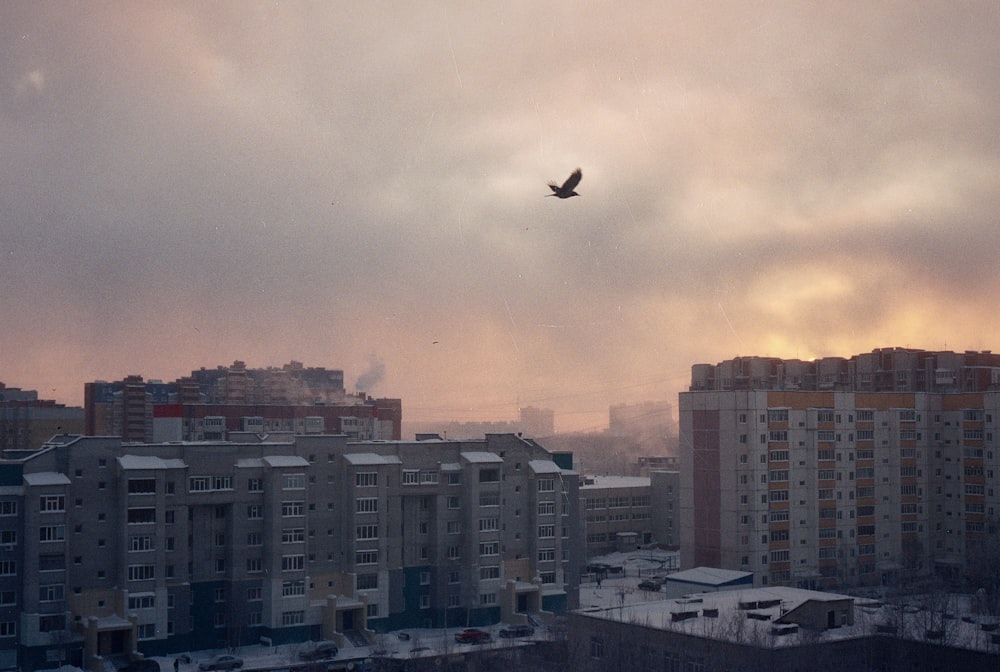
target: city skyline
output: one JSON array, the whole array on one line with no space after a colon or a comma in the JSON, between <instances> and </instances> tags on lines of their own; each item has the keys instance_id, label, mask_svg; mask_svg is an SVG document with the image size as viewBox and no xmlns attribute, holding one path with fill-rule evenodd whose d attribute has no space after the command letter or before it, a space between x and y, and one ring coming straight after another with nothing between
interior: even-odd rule
<instances>
[{"instance_id":1,"label":"city skyline","mask_svg":"<svg viewBox=\"0 0 1000 672\"><path fill-rule=\"evenodd\" d=\"M6 150L0 169L0 287L2 381L69 405L82 405L84 382L136 374L168 380L239 359L256 368L296 360L344 370L347 392L368 375L369 394L402 398L407 421L514 419L522 406L552 408L558 433L607 427L610 405L673 398L687 386L691 365L748 355L811 359L894 346L956 351L989 349L1000 320L993 309L1000 287L995 265L1000 81L994 76L1000 7L919 2L903 6L689 3L578 6L568 3L468 7L389 5L214 3L52 5L13 1L0 7L0 138ZM561 180L579 165L586 176L577 199L544 198L549 180Z\"/></svg>"}]
</instances>

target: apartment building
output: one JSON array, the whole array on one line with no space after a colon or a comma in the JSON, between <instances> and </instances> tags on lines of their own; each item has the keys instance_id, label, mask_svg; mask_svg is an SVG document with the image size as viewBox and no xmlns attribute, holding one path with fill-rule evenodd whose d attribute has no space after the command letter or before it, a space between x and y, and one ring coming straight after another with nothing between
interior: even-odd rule
<instances>
[{"instance_id":1,"label":"apartment building","mask_svg":"<svg viewBox=\"0 0 1000 672\"><path fill-rule=\"evenodd\" d=\"M755 572L760 584L790 585L808 588L887 583L934 574L957 580L981 561L986 541L994 537L1000 501L995 487L1000 461L995 440L1000 437L1000 392L993 390L1000 364L990 353L929 353L891 350L844 360L833 366L830 359L809 363L758 358L725 361L713 371L701 364L693 368L691 390L680 395L682 469L680 489L682 567L711 566Z\"/></svg>"},{"instance_id":2,"label":"apartment building","mask_svg":"<svg viewBox=\"0 0 1000 672\"><path fill-rule=\"evenodd\" d=\"M115 437L59 436L26 458L3 460L0 470L0 668L38 669L66 661L94 670L135 650L151 655L255 643L265 636L275 644L421 626L439 627L513 620L528 612L562 612L575 607L583 545L579 511L579 485L568 454L552 454L537 443L512 435L491 435L480 441L352 442L346 437L245 434L224 442L126 443Z\"/></svg>"},{"instance_id":3,"label":"apartment building","mask_svg":"<svg viewBox=\"0 0 1000 672\"><path fill-rule=\"evenodd\" d=\"M38 391L9 387L0 381L0 451L9 450L33 450L38 448L54 434L82 432L84 427L84 410L78 407L67 407L52 400L38 399Z\"/></svg>"},{"instance_id":4,"label":"apartment building","mask_svg":"<svg viewBox=\"0 0 1000 672\"><path fill-rule=\"evenodd\" d=\"M343 434L357 440L397 440L401 439L402 403L398 398L373 399L364 394L348 395L343 390L343 372L318 368L305 368L295 362L280 369L248 369L238 360L232 367L195 371L189 376L167 383L133 375L114 382L97 381L85 383L84 434L96 436L117 436L126 441L145 442L227 440L230 432L285 432L319 434Z\"/></svg>"}]
</instances>

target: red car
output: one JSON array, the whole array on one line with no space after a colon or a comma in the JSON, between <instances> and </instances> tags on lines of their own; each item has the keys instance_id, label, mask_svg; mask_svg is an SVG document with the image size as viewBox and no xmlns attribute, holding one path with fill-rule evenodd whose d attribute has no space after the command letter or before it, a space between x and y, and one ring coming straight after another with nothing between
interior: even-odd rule
<instances>
[{"instance_id":1,"label":"red car","mask_svg":"<svg viewBox=\"0 0 1000 672\"><path fill-rule=\"evenodd\" d=\"M476 644L485 643L491 641L491 636L489 632L473 628L469 628L455 634L454 638L457 643Z\"/></svg>"}]
</instances>

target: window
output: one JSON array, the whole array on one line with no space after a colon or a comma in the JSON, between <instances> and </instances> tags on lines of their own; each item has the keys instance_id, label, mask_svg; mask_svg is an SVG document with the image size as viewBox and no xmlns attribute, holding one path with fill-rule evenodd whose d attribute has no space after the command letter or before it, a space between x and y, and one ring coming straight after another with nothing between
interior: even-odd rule
<instances>
[{"instance_id":1,"label":"window","mask_svg":"<svg viewBox=\"0 0 1000 672\"><path fill-rule=\"evenodd\" d=\"M53 525L51 526L44 526L39 528L39 542L56 542L65 540L65 525Z\"/></svg>"},{"instance_id":2,"label":"window","mask_svg":"<svg viewBox=\"0 0 1000 672\"><path fill-rule=\"evenodd\" d=\"M286 528L282 530L282 543L286 544L291 543L297 543L304 542L305 538L305 533L304 528Z\"/></svg>"},{"instance_id":3,"label":"window","mask_svg":"<svg viewBox=\"0 0 1000 672\"><path fill-rule=\"evenodd\" d=\"M283 555L281 566L283 571L298 571L304 569L304 554L294 554L292 555Z\"/></svg>"},{"instance_id":4,"label":"window","mask_svg":"<svg viewBox=\"0 0 1000 672\"><path fill-rule=\"evenodd\" d=\"M263 519L263 509L262 505L253 504L247 506L247 518L251 520Z\"/></svg>"},{"instance_id":5,"label":"window","mask_svg":"<svg viewBox=\"0 0 1000 672\"><path fill-rule=\"evenodd\" d=\"M356 499L356 513L378 513L378 499L373 497L368 498L360 498Z\"/></svg>"},{"instance_id":6,"label":"window","mask_svg":"<svg viewBox=\"0 0 1000 672\"><path fill-rule=\"evenodd\" d=\"M555 561L555 549L551 548L538 549L538 562L550 562Z\"/></svg>"},{"instance_id":7,"label":"window","mask_svg":"<svg viewBox=\"0 0 1000 672\"><path fill-rule=\"evenodd\" d=\"M446 525L446 530L447 534L460 534L461 530L461 526L460 521L448 521Z\"/></svg>"},{"instance_id":8,"label":"window","mask_svg":"<svg viewBox=\"0 0 1000 672\"><path fill-rule=\"evenodd\" d=\"M360 540L373 539L378 539L379 535L378 529L378 525L360 525L356 527L356 539Z\"/></svg>"},{"instance_id":9,"label":"window","mask_svg":"<svg viewBox=\"0 0 1000 672\"><path fill-rule=\"evenodd\" d=\"M155 608L155 596L151 594L141 594L139 595L130 595L128 599L128 606L129 610Z\"/></svg>"},{"instance_id":10,"label":"window","mask_svg":"<svg viewBox=\"0 0 1000 672\"><path fill-rule=\"evenodd\" d=\"M494 517L488 518L479 518L479 532L490 531L495 531L499 529L498 518Z\"/></svg>"},{"instance_id":11,"label":"window","mask_svg":"<svg viewBox=\"0 0 1000 672\"><path fill-rule=\"evenodd\" d=\"M368 564L378 564L378 550L360 550L356 552L355 563L359 565Z\"/></svg>"},{"instance_id":12,"label":"window","mask_svg":"<svg viewBox=\"0 0 1000 672\"><path fill-rule=\"evenodd\" d=\"M500 473L499 469L493 468L484 468L479 471L479 483L494 482L500 482Z\"/></svg>"},{"instance_id":13,"label":"window","mask_svg":"<svg viewBox=\"0 0 1000 672\"><path fill-rule=\"evenodd\" d=\"M294 581L286 581L282 583L282 596L285 597L301 596L305 595L305 584L304 580L296 580Z\"/></svg>"},{"instance_id":14,"label":"window","mask_svg":"<svg viewBox=\"0 0 1000 672\"><path fill-rule=\"evenodd\" d=\"M297 490L305 488L305 473L294 473L292 474L283 474L283 490Z\"/></svg>"},{"instance_id":15,"label":"window","mask_svg":"<svg viewBox=\"0 0 1000 672\"><path fill-rule=\"evenodd\" d=\"M259 478L249 478L248 481L247 490L250 492L262 492L264 488L263 485L263 479Z\"/></svg>"},{"instance_id":16,"label":"window","mask_svg":"<svg viewBox=\"0 0 1000 672\"><path fill-rule=\"evenodd\" d=\"M356 590L373 590L378 588L378 575L374 573L368 574L358 574L356 578Z\"/></svg>"},{"instance_id":17,"label":"window","mask_svg":"<svg viewBox=\"0 0 1000 672\"><path fill-rule=\"evenodd\" d=\"M604 657L604 647L603 640L596 636L591 636L590 641L590 656L596 659L600 659Z\"/></svg>"},{"instance_id":18,"label":"window","mask_svg":"<svg viewBox=\"0 0 1000 672\"><path fill-rule=\"evenodd\" d=\"M9 516L15 516L18 514L18 510L17 501L2 501L0 504L0 516L6 517Z\"/></svg>"},{"instance_id":19,"label":"window","mask_svg":"<svg viewBox=\"0 0 1000 672\"><path fill-rule=\"evenodd\" d=\"M151 564L137 564L128 566L128 581L137 581L150 580L155 577L155 566Z\"/></svg>"},{"instance_id":20,"label":"window","mask_svg":"<svg viewBox=\"0 0 1000 672\"><path fill-rule=\"evenodd\" d=\"M64 584L58 583L60 584L43 584L39 586L39 602L52 602L59 601L64 599Z\"/></svg>"},{"instance_id":21,"label":"window","mask_svg":"<svg viewBox=\"0 0 1000 672\"><path fill-rule=\"evenodd\" d=\"M555 490L554 483L554 479L550 478L543 478L538 480L538 492L552 492Z\"/></svg>"},{"instance_id":22,"label":"window","mask_svg":"<svg viewBox=\"0 0 1000 672\"><path fill-rule=\"evenodd\" d=\"M538 538L555 538L555 526L550 524L544 525L538 525Z\"/></svg>"},{"instance_id":23,"label":"window","mask_svg":"<svg viewBox=\"0 0 1000 672\"><path fill-rule=\"evenodd\" d=\"M498 602L496 592L486 593L480 594L480 605L485 606L494 605Z\"/></svg>"},{"instance_id":24,"label":"window","mask_svg":"<svg viewBox=\"0 0 1000 672\"><path fill-rule=\"evenodd\" d=\"M480 494L480 507L492 507L499 506L500 502L500 496L499 492L484 492Z\"/></svg>"},{"instance_id":25,"label":"window","mask_svg":"<svg viewBox=\"0 0 1000 672\"><path fill-rule=\"evenodd\" d=\"M16 621L7 621L5 622L0 622L0 637L5 638L10 638L16 636Z\"/></svg>"},{"instance_id":26,"label":"window","mask_svg":"<svg viewBox=\"0 0 1000 672\"><path fill-rule=\"evenodd\" d=\"M770 502L788 501L789 497L789 492L786 490L772 490L769 494Z\"/></svg>"},{"instance_id":27,"label":"window","mask_svg":"<svg viewBox=\"0 0 1000 672\"><path fill-rule=\"evenodd\" d=\"M204 476L193 476L189 478L189 492L200 492L209 491L211 488L211 481L210 477Z\"/></svg>"},{"instance_id":28,"label":"window","mask_svg":"<svg viewBox=\"0 0 1000 672\"><path fill-rule=\"evenodd\" d=\"M40 632L53 632L65 630L65 616L61 614L57 615L43 615L39 617L38 628Z\"/></svg>"},{"instance_id":29,"label":"window","mask_svg":"<svg viewBox=\"0 0 1000 672\"><path fill-rule=\"evenodd\" d=\"M301 610L296 611L282 612L282 625L288 626L289 625L296 625L303 624L305 620L305 612Z\"/></svg>"},{"instance_id":30,"label":"window","mask_svg":"<svg viewBox=\"0 0 1000 672\"><path fill-rule=\"evenodd\" d=\"M355 474L355 485L358 487L372 487L377 486L377 472L359 472Z\"/></svg>"},{"instance_id":31,"label":"window","mask_svg":"<svg viewBox=\"0 0 1000 672\"><path fill-rule=\"evenodd\" d=\"M40 498L40 512L44 513L51 512L63 512L65 509L65 499L63 495L42 495Z\"/></svg>"},{"instance_id":32,"label":"window","mask_svg":"<svg viewBox=\"0 0 1000 672\"><path fill-rule=\"evenodd\" d=\"M131 535L129 538L129 552L137 552L154 550L154 537L151 535Z\"/></svg>"},{"instance_id":33,"label":"window","mask_svg":"<svg viewBox=\"0 0 1000 672\"><path fill-rule=\"evenodd\" d=\"M38 563L37 565L38 571L59 571L65 569L65 556L61 553L54 553L50 554L40 554L38 557Z\"/></svg>"},{"instance_id":34,"label":"window","mask_svg":"<svg viewBox=\"0 0 1000 672\"><path fill-rule=\"evenodd\" d=\"M543 501L538 503L538 515L555 515L555 501Z\"/></svg>"},{"instance_id":35,"label":"window","mask_svg":"<svg viewBox=\"0 0 1000 672\"><path fill-rule=\"evenodd\" d=\"M304 503L301 501L282 501L282 517L300 517L304 515Z\"/></svg>"},{"instance_id":36,"label":"window","mask_svg":"<svg viewBox=\"0 0 1000 672\"><path fill-rule=\"evenodd\" d=\"M500 579L500 566L485 566L480 568L480 580Z\"/></svg>"},{"instance_id":37,"label":"window","mask_svg":"<svg viewBox=\"0 0 1000 672\"><path fill-rule=\"evenodd\" d=\"M128 479L127 488L128 494L155 494L156 490L156 478L144 478L142 479Z\"/></svg>"},{"instance_id":38,"label":"window","mask_svg":"<svg viewBox=\"0 0 1000 672\"><path fill-rule=\"evenodd\" d=\"M419 483L419 470L403 470L402 475L402 481L401 481L403 485L411 485Z\"/></svg>"},{"instance_id":39,"label":"window","mask_svg":"<svg viewBox=\"0 0 1000 672\"><path fill-rule=\"evenodd\" d=\"M499 555L499 541L490 541L488 542L481 542L479 545L479 555L484 556Z\"/></svg>"},{"instance_id":40,"label":"window","mask_svg":"<svg viewBox=\"0 0 1000 672\"><path fill-rule=\"evenodd\" d=\"M156 509L152 507L130 507L127 512L127 520L128 524L151 524L156 522Z\"/></svg>"},{"instance_id":41,"label":"window","mask_svg":"<svg viewBox=\"0 0 1000 672\"><path fill-rule=\"evenodd\" d=\"M261 573L263 570L263 564L261 558L247 558L246 563L246 569L247 573Z\"/></svg>"}]
</instances>

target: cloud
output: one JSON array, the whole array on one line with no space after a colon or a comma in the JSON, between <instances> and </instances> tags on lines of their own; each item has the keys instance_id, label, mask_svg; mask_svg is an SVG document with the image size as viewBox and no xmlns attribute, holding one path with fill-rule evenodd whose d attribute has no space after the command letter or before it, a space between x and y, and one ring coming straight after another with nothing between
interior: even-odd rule
<instances>
[{"instance_id":1,"label":"cloud","mask_svg":"<svg viewBox=\"0 0 1000 672\"><path fill-rule=\"evenodd\" d=\"M19 1L0 8L0 91L0 140L5 147L0 198L0 315L19 315L0 334L0 381L58 391L58 399L80 404L83 381L138 373L165 379L237 359L262 367L295 359L309 365L370 370L372 351L384 369L378 393L403 398L408 419L511 419L521 404L553 407L559 429L599 426L612 403L667 398L686 385L690 365L740 354L839 356L890 345L984 347L995 328L998 170L997 7L915 3L902 8L855 3L825 7L728 3L595 4L583 14L570 4L447 7L441 6L235 3L101 4L56 8ZM580 199L544 199L546 181L560 178L581 165Z\"/></svg>"}]
</instances>

